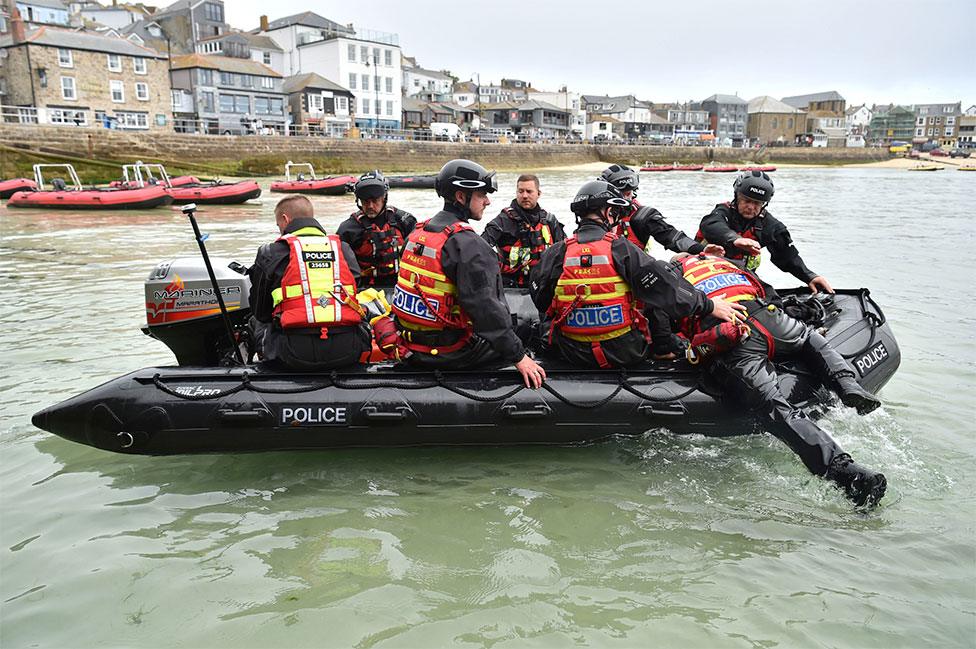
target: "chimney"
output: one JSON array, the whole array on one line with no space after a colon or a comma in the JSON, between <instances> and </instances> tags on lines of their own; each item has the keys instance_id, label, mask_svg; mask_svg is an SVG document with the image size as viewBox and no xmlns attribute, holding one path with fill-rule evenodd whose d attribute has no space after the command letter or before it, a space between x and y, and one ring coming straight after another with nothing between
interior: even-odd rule
<instances>
[{"instance_id":1,"label":"chimney","mask_svg":"<svg viewBox=\"0 0 976 649\"><path fill-rule=\"evenodd\" d=\"M267 32L269 29L269 23L267 15L260 15L260 32Z\"/></svg>"},{"instance_id":2,"label":"chimney","mask_svg":"<svg viewBox=\"0 0 976 649\"><path fill-rule=\"evenodd\" d=\"M18 8L15 5L12 9L10 25L12 44L22 43L26 40L25 25L22 19Z\"/></svg>"}]
</instances>

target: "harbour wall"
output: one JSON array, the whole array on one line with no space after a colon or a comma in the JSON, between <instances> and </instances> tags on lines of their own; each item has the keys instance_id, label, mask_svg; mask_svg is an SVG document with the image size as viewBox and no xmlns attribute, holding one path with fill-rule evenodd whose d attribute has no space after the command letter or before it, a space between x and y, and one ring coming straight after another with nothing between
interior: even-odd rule
<instances>
[{"instance_id":1,"label":"harbour wall","mask_svg":"<svg viewBox=\"0 0 976 649\"><path fill-rule=\"evenodd\" d=\"M636 146L605 144L515 144L335 139L314 137L192 135L14 125L0 125L0 171L6 177L25 174L24 165L43 157L52 162L61 160L100 166L138 160L162 162L176 169L220 173L227 175L281 175L285 161L312 162L320 173L358 172L376 167L388 172L415 172L436 171L445 161L454 158L470 158L497 170L519 171L596 162L614 162L637 165L649 160L664 165L675 161L707 164L711 162L735 163L850 164L889 159L887 149L797 148L738 149L705 147Z\"/></svg>"}]
</instances>

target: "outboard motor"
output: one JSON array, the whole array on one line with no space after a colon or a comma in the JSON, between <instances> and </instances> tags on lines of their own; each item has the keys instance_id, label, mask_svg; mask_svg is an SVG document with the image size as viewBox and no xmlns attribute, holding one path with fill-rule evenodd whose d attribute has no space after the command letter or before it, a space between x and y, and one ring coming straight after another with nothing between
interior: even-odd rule
<instances>
[{"instance_id":1,"label":"outboard motor","mask_svg":"<svg viewBox=\"0 0 976 649\"><path fill-rule=\"evenodd\" d=\"M229 340L214 291L203 261L198 258L179 258L160 263L153 269L145 283L147 325L143 329L144 333L163 342L173 351L180 366L217 366L226 364L233 356L234 349ZM226 259L212 258L214 272L238 343L245 342L248 322L251 314L249 303L250 282L244 266Z\"/></svg>"}]
</instances>

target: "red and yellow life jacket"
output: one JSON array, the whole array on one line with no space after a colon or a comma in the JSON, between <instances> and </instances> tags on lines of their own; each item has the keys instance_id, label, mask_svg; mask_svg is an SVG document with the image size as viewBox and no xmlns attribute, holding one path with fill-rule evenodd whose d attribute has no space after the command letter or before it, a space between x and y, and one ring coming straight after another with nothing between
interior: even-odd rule
<instances>
[{"instance_id":1,"label":"red and yellow life jacket","mask_svg":"<svg viewBox=\"0 0 976 649\"><path fill-rule=\"evenodd\" d=\"M681 262L684 278L698 290L706 294L710 299L721 298L728 302L737 302L766 296L761 284L750 275L726 259L702 255L685 257Z\"/></svg>"},{"instance_id":2,"label":"red and yellow life jacket","mask_svg":"<svg viewBox=\"0 0 976 649\"><path fill-rule=\"evenodd\" d=\"M358 325L362 320L361 312L356 301L356 281L342 253L341 240L335 235L326 235L314 227L306 227L278 238L289 246L289 259L280 287L272 291L274 313L283 329L322 328L322 336L326 338L328 326L346 327Z\"/></svg>"},{"instance_id":3,"label":"red and yellow life jacket","mask_svg":"<svg viewBox=\"0 0 976 649\"><path fill-rule=\"evenodd\" d=\"M501 211L518 223L519 231L518 239L513 243L499 247L500 270L503 275L518 275L518 285L523 286L531 269L538 264L542 254L553 242L553 236L550 226L541 219L538 223L531 225L524 222L512 208L508 207Z\"/></svg>"},{"instance_id":4,"label":"red and yellow life jacket","mask_svg":"<svg viewBox=\"0 0 976 649\"><path fill-rule=\"evenodd\" d=\"M397 275L399 257L404 241L401 231L392 225L388 217L382 226L378 226L375 219L369 219L361 212L352 215L364 227L364 235L362 243L354 250L360 265L361 277L369 279L369 285L375 284L377 278L391 277Z\"/></svg>"},{"instance_id":5,"label":"red and yellow life jacket","mask_svg":"<svg viewBox=\"0 0 976 649\"><path fill-rule=\"evenodd\" d=\"M755 255L747 255L740 249L734 246L731 246L726 249L726 258L737 260L745 258L745 265L747 270L753 271L759 267L762 259L761 254ZM738 232L739 237L750 239L758 241L758 237L753 227L748 227L742 232ZM703 243L711 243L706 240L700 228L695 235L696 240ZM726 207L733 208L728 201L721 203Z\"/></svg>"},{"instance_id":6,"label":"red and yellow life jacket","mask_svg":"<svg viewBox=\"0 0 976 649\"><path fill-rule=\"evenodd\" d=\"M433 354L450 352L461 348L474 333L471 319L458 303L458 288L446 275L442 263L442 250L450 236L462 231L474 231L466 223L456 222L435 233L424 230L425 224L419 224L409 236L401 257L398 278L391 302L393 312L402 331L405 346L412 351Z\"/></svg>"},{"instance_id":7,"label":"red and yellow life jacket","mask_svg":"<svg viewBox=\"0 0 976 649\"><path fill-rule=\"evenodd\" d=\"M567 239L562 272L556 284L553 301L548 312L552 319L552 331L558 330L566 338L583 342L595 342L613 339L636 329L643 329L643 320L629 286L616 270L612 256L612 243L618 236L608 232L602 239L588 243L580 243L575 235Z\"/></svg>"}]
</instances>

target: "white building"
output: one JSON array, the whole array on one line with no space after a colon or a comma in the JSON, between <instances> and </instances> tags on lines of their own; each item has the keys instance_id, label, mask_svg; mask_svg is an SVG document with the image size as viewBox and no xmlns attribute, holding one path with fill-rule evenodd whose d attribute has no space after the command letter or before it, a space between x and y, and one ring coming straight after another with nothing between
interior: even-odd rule
<instances>
[{"instance_id":1,"label":"white building","mask_svg":"<svg viewBox=\"0 0 976 649\"><path fill-rule=\"evenodd\" d=\"M584 139L588 141L595 142L615 140L621 138L614 130L622 130L623 126L622 122L612 117L595 114L588 114L584 134Z\"/></svg>"},{"instance_id":2,"label":"white building","mask_svg":"<svg viewBox=\"0 0 976 649\"><path fill-rule=\"evenodd\" d=\"M19 11L21 18L29 26L52 25L69 26L69 10L61 0L17 0L14 4Z\"/></svg>"},{"instance_id":3,"label":"white building","mask_svg":"<svg viewBox=\"0 0 976 649\"><path fill-rule=\"evenodd\" d=\"M459 105L466 107L476 103L477 99L477 85L472 81L465 81L454 84L453 89L453 101Z\"/></svg>"},{"instance_id":4,"label":"white building","mask_svg":"<svg viewBox=\"0 0 976 649\"><path fill-rule=\"evenodd\" d=\"M846 111L846 119L845 124L848 133L858 133L862 134L866 133L871 120L873 116L873 112L865 105L849 107Z\"/></svg>"},{"instance_id":5,"label":"white building","mask_svg":"<svg viewBox=\"0 0 976 649\"><path fill-rule=\"evenodd\" d=\"M147 17L147 13L137 8L126 5L105 6L96 2L85 2L83 3L72 3L71 7L76 23L80 17L82 23L93 21L116 30L122 29Z\"/></svg>"},{"instance_id":6,"label":"white building","mask_svg":"<svg viewBox=\"0 0 976 649\"><path fill-rule=\"evenodd\" d=\"M442 101L448 101L452 100L453 79L444 72L425 69L417 65L414 59L410 57L403 57L402 66L403 73L402 84L402 92L404 96L413 97L420 95Z\"/></svg>"},{"instance_id":7,"label":"white building","mask_svg":"<svg viewBox=\"0 0 976 649\"><path fill-rule=\"evenodd\" d=\"M347 87L355 95L356 109L356 126L400 129L402 115L401 84L403 76L398 35L343 26L309 11L269 22L264 15L261 19L261 27L254 33L271 37L282 49L284 54L283 69L286 76L312 72Z\"/></svg>"},{"instance_id":8,"label":"white building","mask_svg":"<svg viewBox=\"0 0 976 649\"><path fill-rule=\"evenodd\" d=\"M532 90L528 91L529 99L549 103L569 112L571 116L570 130L582 138L586 137L587 124L586 110L582 103L580 93L569 92L565 86L557 92L545 92Z\"/></svg>"}]
</instances>

